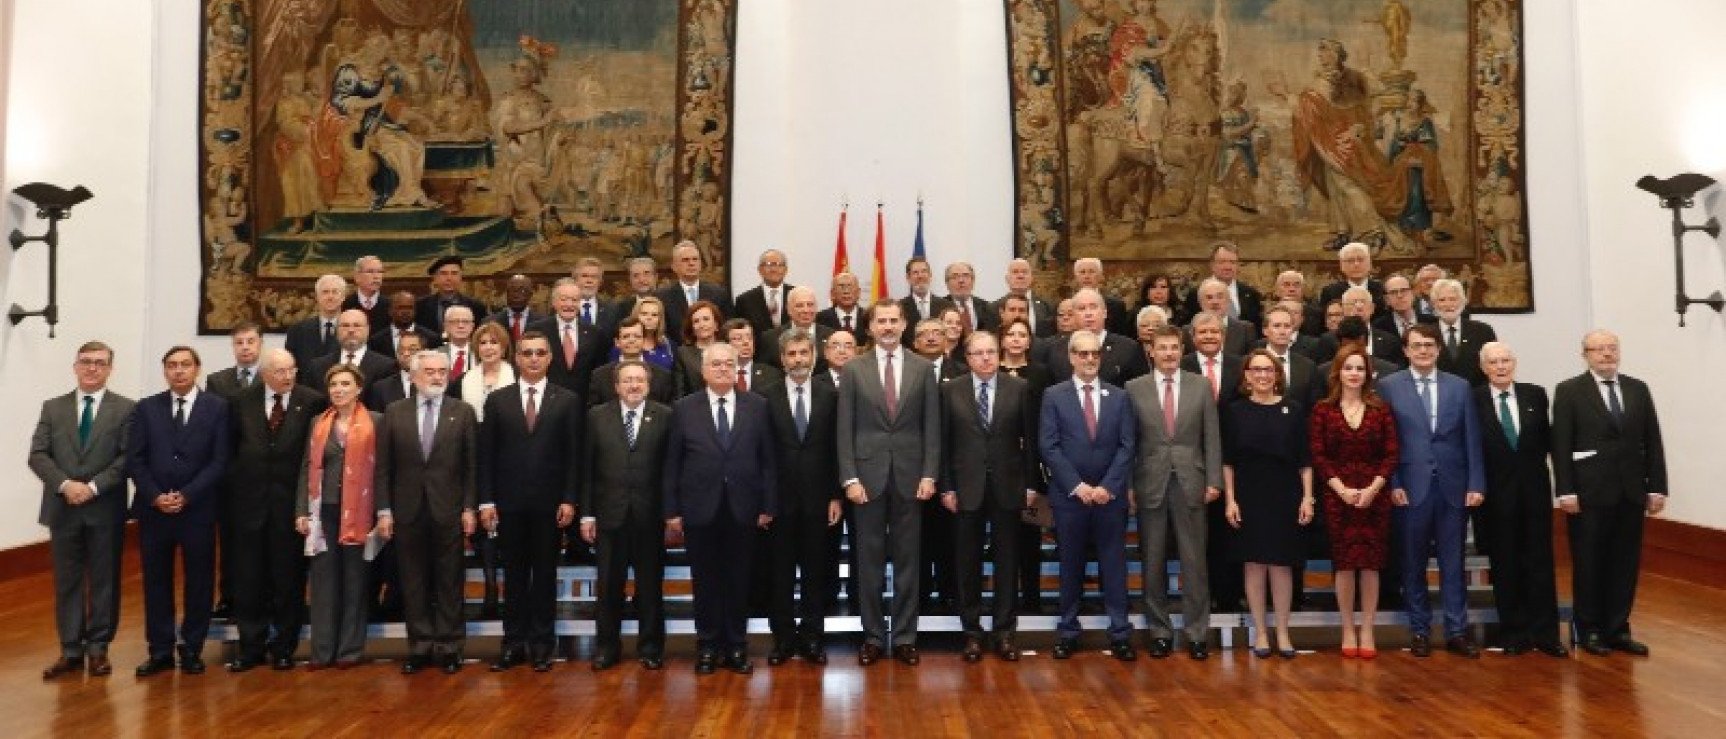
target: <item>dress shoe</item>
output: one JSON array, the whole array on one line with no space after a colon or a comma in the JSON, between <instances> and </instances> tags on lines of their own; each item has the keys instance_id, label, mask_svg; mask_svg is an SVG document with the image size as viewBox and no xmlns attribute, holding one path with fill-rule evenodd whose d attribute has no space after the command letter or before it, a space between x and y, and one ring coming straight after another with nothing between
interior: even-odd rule
<instances>
[{"instance_id":1,"label":"dress shoe","mask_svg":"<svg viewBox=\"0 0 1726 739\"><path fill-rule=\"evenodd\" d=\"M792 648L787 645L776 643L768 654L767 661L770 666L780 666L791 659L793 652Z\"/></svg>"},{"instance_id":2,"label":"dress shoe","mask_svg":"<svg viewBox=\"0 0 1726 739\"><path fill-rule=\"evenodd\" d=\"M964 661L968 663L975 663L980 661L982 657L982 645L979 639L972 637L967 637L961 655Z\"/></svg>"},{"instance_id":3,"label":"dress shoe","mask_svg":"<svg viewBox=\"0 0 1726 739\"><path fill-rule=\"evenodd\" d=\"M1002 638L997 641L996 650L997 655L1004 661L1015 662L1020 659L1020 653L1011 638Z\"/></svg>"},{"instance_id":4,"label":"dress shoe","mask_svg":"<svg viewBox=\"0 0 1726 739\"><path fill-rule=\"evenodd\" d=\"M860 666L868 667L878 661L882 655L882 650L880 646L869 643L864 643L860 648L858 652L858 659Z\"/></svg>"},{"instance_id":5,"label":"dress shoe","mask_svg":"<svg viewBox=\"0 0 1726 739\"><path fill-rule=\"evenodd\" d=\"M1558 658L1568 658L1570 655L1570 650L1561 643L1556 641L1536 643L1534 647L1535 650L1547 655Z\"/></svg>"},{"instance_id":6,"label":"dress shoe","mask_svg":"<svg viewBox=\"0 0 1726 739\"><path fill-rule=\"evenodd\" d=\"M272 659L270 663L272 670L279 671L289 671L295 668L295 662L291 656L279 656Z\"/></svg>"},{"instance_id":7,"label":"dress shoe","mask_svg":"<svg viewBox=\"0 0 1726 739\"><path fill-rule=\"evenodd\" d=\"M828 661L828 657L824 648L819 642L807 644L801 655L804 660L812 664L821 665L826 665Z\"/></svg>"},{"instance_id":8,"label":"dress shoe","mask_svg":"<svg viewBox=\"0 0 1726 739\"><path fill-rule=\"evenodd\" d=\"M1470 659L1478 659L1480 655L1480 650L1470 637L1463 635L1457 635L1446 640L1446 651Z\"/></svg>"},{"instance_id":9,"label":"dress shoe","mask_svg":"<svg viewBox=\"0 0 1726 739\"><path fill-rule=\"evenodd\" d=\"M1157 659L1161 659L1166 658L1172 654L1173 649L1171 640L1167 638L1152 638L1149 642L1149 647L1148 652L1151 657Z\"/></svg>"},{"instance_id":10,"label":"dress shoe","mask_svg":"<svg viewBox=\"0 0 1726 739\"><path fill-rule=\"evenodd\" d=\"M260 665L262 661L259 659L247 657L238 657L226 664L226 669L232 673L244 673Z\"/></svg>"},{"instance_id":11,"label":"dress shoe","mask_svg":"<svg viewBox=\"0 0 1726 739\"><path fill-rule=\"evenodd\" d=\"M1524 640L1513 640L1503 645L1502 652L1505 656L1519 656L1527 653L1532 650L1532 644Z\"/></svg>"},{"instance_id":12,"label":"dress shoe","mask_svg":"<svg viewBox=\"0 0 1726 739\"><path fill-rule=\"evenodd\" d=\"M138 666L134 672L137 677L148 677L156 674L174 669L175 665L174 659L168 655L160 657L153 657Z\"/></svg>"},{"instance_id":13,"label":"dress shoe","mask_svg":"<svg viewBox=\"0 0 1726 739\"><path fill-rule=\"evenodd\" d=\"M1430 656L1431 652L1431 646L1429 636L1425 634L1416 634L1411 637L1409 650L1412 655L1416 657L1423 658Z\"/></svg>"},{"instance_id":14,"label":"dress shoe","mask_svg":"<svg viewBox=\"0 0 1726 739\"><path fill-rule=\"evenodd\" d=\"M1347 646L1341 648L1341 656L1345 659L1352 659L1360 656L1360 649L1356 647L1345 647Z\"/></svg>"},{"instance_id":15,"label":"dress shoe","mask_svg":"<svg viewBox=\"0 0 1726 739\"><path fill-rule=\"evenodd\" d=\"M694 670L697 675L710 675L714 673L718 662L718 658L716 653L710 650L703 650L698 654Z\"/></svg>"},{"instance_id":16,"label":"dress shoe","mask_svg":"<svg viewBox=\"0 0 1726 739\"><path fill-rule=\"evenodd\" d=\"M1279 649L1277 653L1279 657L1285 660L1294 660L1298 655L1298 650L1292 648Z\"/></svg>"},{"instance_id":17,"label":"dress shoe","mask_svg":"<svg viewBox=\"0 0 1726 739\"><path fill-rule=\"evenodd\" d=\"M917 666L920 661L918 650L914 645L898 645L893 648L893 655L896 660L908 666Z\"/></svg>"},{"instance_id":18,"label":"dress shoe","mask_svg":"<svg viewBox=\"0 0 1726 739\"><path fill-rule=\"evenodd\" d=\"M1058 640L1053 649L1052 655L1054 659L1061 660L1069 659L1078 649L1078 640L1071 638L1063 638Z\"/></svg>"},{"instance_id":19,"label":"dress shoe","mask_svg":"<svg viewBox=\"0 0 1726 739\"><path fill-rule=\"evenodd\" d=\"M508 670L523 663L525 659L522 651L518 648L505 648L489 668L491 672L500 672Z\"/></svg>"},{"instance_id":20,"label":"dress shoe","mask_svg":"<svg viewBox=\"0 0 1726 739\"><path fill-rule=\"evenodd\" d=\"M1206 642L1200 641L1192 641L1188 643L1188 650L1190 658L1194 660L1201 661L1208 659L1208 646Z\"/></svg>"},{"instance_id":21,"label":"dress shoe","mask_svg":"<svg viewBox=\"0 0 1726 739\"><path fill-rule=\"evenodd\" d=\"M1611 648L1599 634L1595 633L1586 635L1580 647L1586 653L1597 656L1607 656L1612 652Z\"/></svg>"},{"instance_id":22,"label":"dress shoe","mask_svg":"<svg viewBox=\"0 0 1726 739\"><path fill-rule=\"evenodd\" d=\"M725 666L733 672L738 674L747 675L753 673L753 665L748 656L745 650L740 649L732 652L725 661Z\"/></svg>"},{"instance_id":23,"label":"dress shoe","mask_svg":"<svg viewBox=\"0 0 1726 739\"><path fill-rule=\"evenodd\" d=\"M426 667L429 662L429 658L425 656L409 656L404 662L400 670L403 675L412 675L417 673Z\"/></svg>"},{"instance_id":24,"label":"dress shoe","mask_svg":"<svg viewBox=\"0 0 1726 739\"><path fill-rule=\"evenodd\" d=\"M1138 655L1128 640L1123 639L1112 643L1109 651L1111 655L1120 661L1127 662L1135 661Z\"/></svg>"},{"instance_id":25,"label":"dress shoe","mask_svg":"<svg viewBox=\"0 0 1726 739\"><path fill-rule=\"evenodd\" d=\"M87 656L88 668L88 675L96 677L104 677L112 674L112 665L106 653L94 653Z\"/></svg>"},{"instance_id":26,"label":"dress shoe","mask_svg":"<svg viewBox=\"0 0 1726 739\"><path fill-rule=\"evenodd\" d=\"M1619 651L1636 656L1649 656L1650 651L1647 645L1633 639L1627 635L1618 637L1609 641L1608 645L1612 650Z\"/></svg>"},{"instance_id":27,"label":"dress shoe","mask_svg":"<svg viewBox=\"0 0 1726 739\"><path fill-rule=\"evenodd\" d=\"M42 678L45 682L65 675L83 671L85 666L85 661L83 657L63 657L42 670Z\"/></svg>"},{"instance_id":28,"label":"dress shoe","mask_svg":"<svg viewBox=\"0 0 1726 739\"><path fill-rule=\"evenodd\" d=\"M1374 647L1363 647L1358 650L1358 657L1363 660L1374 660L1378 655L1378 650Z\"/></svg>"},{"instance_id":29,"label":"dress shoe","mask_svg":"<svg viewBox=\"0 0 1726 739\"><path fill-rule=\"evenodd\" d=\"M531 661L531 667L534 672L541 673L545 673L551 671L553 667L553 660L548 656L543 655Z\"/></svg>"},{"instance_id":30,"label":"dress shoe","mask_svg":"<svg viewBox=\"0 0 1726 739\"><path fill-rule=\"evenodd\" d=\"M590 665L592 671L597 672L607 670L617 665L619 659L614 655L598 655L592 661Z\"/></svg>"},{"instance_id":31,"label":"dress shoe","mask_svg":"<svg viewBox=\"0 0 1726 739\"><path fill-rule=\"evenodd\" d=\"M1269 647L1252 647L1251 652L1255 658L1262 659L1268 659L1272 654L1272 649Z\"/></svg>"},{"instance_id":32,"label":"dress shoe","mask_svg":"<svg viewBox=\"0 0 1726 739\"><path fill-rule=\"evenodd\" d=\"M200 655L191 653L182 653L179 660L179 668L182 673L188 675L200 675L204 674L206 670L206 666Z\"/></svg>"},{"instance_id":33,"label":"dress shoe","mask_svg":"<svg viewBox=\"0 0 1726 739\"><path fill-rule=\"evenodd\" d=\"M645 669L655 671L663 669L664 665L664 661L662 656L657 654L646 655L640 656L638 660L640 665Z\"/></svg>"},{"instance_id":34,"label":"dress shoe","mask_svg":"<svg viewBox=\"0 0 1726 739\"><path fill-rule=\"evenodd\" d=\"M450 675L458 673L462 668L463 662L460 656L452 654L444 657L441 668L444 673Z\"/></svg>"}]
</instances>

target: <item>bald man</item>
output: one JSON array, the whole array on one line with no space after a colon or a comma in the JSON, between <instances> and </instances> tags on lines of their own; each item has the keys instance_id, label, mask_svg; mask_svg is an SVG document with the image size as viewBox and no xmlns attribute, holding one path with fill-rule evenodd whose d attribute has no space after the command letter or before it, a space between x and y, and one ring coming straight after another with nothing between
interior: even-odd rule
<instances>
[{"instance_id":1,"label":"bald man","mask_svg":"<svg viewBox=\"0 0 1726 739\"><path fill-rule=\"evenodd\" d=\"M1056 332L1055 307L1034 293L1034 274L1029 261L1021 258L1012 260L1008 265L1006 275L1007 294L995 301L992 306L998 315L1003 314L1007 297L1018 296L1025 298L1028 306L1026 319L1031 327L1034 337L1043 338L1053 336Z\"/></svg>"},{"instance_id":2,"label":"bald man","mask_svg":"<svg viewBox=\"0 0 1726 739\"><path fill-rule=\"evenodd\" d=\"M764 335L789 321L788 296L793 287L784 281L789 268L785 254L777 249L769 249L762 252L758 259L757 270L762 282L740 294L735 301L736 310L735 317L742 318L751 324L758 342Z\"/></svg>"}]
</instances>

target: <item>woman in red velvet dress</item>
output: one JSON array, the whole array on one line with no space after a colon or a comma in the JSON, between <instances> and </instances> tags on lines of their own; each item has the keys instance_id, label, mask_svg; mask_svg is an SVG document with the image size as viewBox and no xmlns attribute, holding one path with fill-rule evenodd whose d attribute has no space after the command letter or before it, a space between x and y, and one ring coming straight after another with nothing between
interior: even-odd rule
<instances>
[{"instance_id":1,"label":"woman in red velvet dress","mask_svg":"<svg viewBox=\"0 0 1726 739\"><path fill-rule=\"evenodd\" d=\"M1391 502L1384 489L1398 461L1398 437L1393 414L1373 389L1372 361L1361 344L1349 343L1338 352L1331 365L1328 397L1316 404L1310 415L1309 441L1316 488L1323 490L1322 503L1331 546L1338 605L1343 624L1342 656L1372 659L1377 655L1373 631L1378 599L1379 571L1387 566L1387 540L1390 532ZM1357 633L1354 611L1357 579L1362 615Z\"/></svg>"}]
</instances>

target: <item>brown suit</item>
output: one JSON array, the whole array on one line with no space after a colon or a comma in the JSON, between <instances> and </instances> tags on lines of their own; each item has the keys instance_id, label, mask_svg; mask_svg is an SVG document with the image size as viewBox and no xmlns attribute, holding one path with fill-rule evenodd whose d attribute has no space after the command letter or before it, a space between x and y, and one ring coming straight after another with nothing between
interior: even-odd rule
<instances>
[{"instance_id":1,"label":"brown suit","mask_svg":"<svg viewBox=\"0 0 1726 739\"><path fill-rule=\"evenodd\" d=\"M424 404L416 398L415 402L399 401L387 408L378 433L375 494L378 511L390 511L394 519L410 653L422 659L436 653L446 657L459 657L465 635L463 623L463 578L461 514L476 507L477 418L471 406L450 397L441 400L429 455L422 451L420 433Z\"/></svg>"}]
</instances>

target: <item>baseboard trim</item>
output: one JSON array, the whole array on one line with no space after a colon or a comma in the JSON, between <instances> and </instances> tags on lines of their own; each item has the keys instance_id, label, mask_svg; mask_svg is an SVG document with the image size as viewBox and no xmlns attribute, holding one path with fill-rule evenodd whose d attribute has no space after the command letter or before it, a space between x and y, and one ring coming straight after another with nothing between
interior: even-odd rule
<instances>
[{"instance_id":1,"label":"baseboard trim","mask_svg":"<svg viewBox=\"0 0 1726 739\"><path fill-rule=\"evenodd\" d=\"M52 571L51 549L49 540L36 543L0 550L0 582L6 582ZM125 540L122 553L135 551L137 530L136 522L126 523Z\"/></svg>"}]
</instances>

